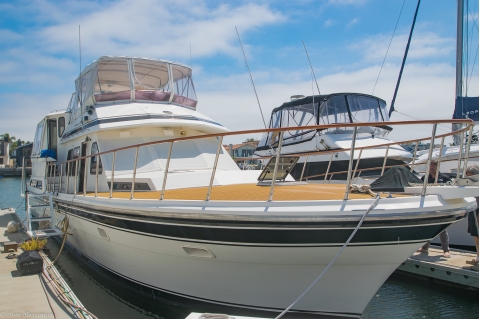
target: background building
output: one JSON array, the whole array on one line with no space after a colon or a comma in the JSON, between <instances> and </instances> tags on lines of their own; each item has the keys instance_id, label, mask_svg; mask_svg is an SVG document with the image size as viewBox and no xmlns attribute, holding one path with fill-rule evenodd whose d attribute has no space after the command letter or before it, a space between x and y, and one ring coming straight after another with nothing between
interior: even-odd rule
<instances>
[{"instance_id":1,"label":"background building","mask_svg":"<svg viewBox=\"0 0 480 319\"><path fill-rule=\"evenodd\" d=\"M6 136L1 136L0 139L0 167L5 167L9 165L9 146L8 137Z\"/></svg>"}]
</instances>

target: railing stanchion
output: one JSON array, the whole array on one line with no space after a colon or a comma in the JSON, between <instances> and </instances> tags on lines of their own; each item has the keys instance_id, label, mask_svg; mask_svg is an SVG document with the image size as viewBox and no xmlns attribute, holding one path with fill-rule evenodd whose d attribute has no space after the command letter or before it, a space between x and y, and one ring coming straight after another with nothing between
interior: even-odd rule
<instances>
[{"instance_id":1,"label":"railing stanchion","mask_svg":"<svg viewBox=\"0 0 480 319\"><path fill-rule=\"evenodd\" d=\"M216 170L218 162L220 151L222 146L223 136L220 136L219 138L219 142L217 150L211 177L205 201L209 201L214 180Z\"/></svg>"},{"instance_id":2,"label":"railing stanchion","mask_svg":"<svg viewBox=\"0 0 480 319\"><path fill-rule=\"evenodd\" d=\"M97 159L96 160L96 172L95 189L95 195L93 196L97 197L98 193L98 181L99 169L100 155L96 155Z\"/></svg>"},{"instance_id":3,"label":"railing stanchion","mask_svg":"<svg viewBox=\"0 0 480 319\"><path fill-rule=\"evenodd\" d=\"M75 170L74 187L74 195L78 194L77 193L78 176L79 173L78 168L78 160L79 159L75 160Z\"/></svg>"},{"instance_id":4,"label":"railing stanchion","mask_svg":"<svg viewBox=\"0 0 480 319\"><path fill-rule=\"evenodd\" d=\"M309 156L307 153L305 160L302 170L300 178L300 181L302 181L305 169L308 159L308 155Z\"/></svg>"},{"instance_id":5,"label":"railing stanchion","mask_svg":"<svg viewBox=\"0 0 480 319\"><path fill-rule=\"evenodd\" d=\"M443 149L443 145L444 143L445 137L442 137L441 142L441 144L439 152L437 167L435 178L435 180L434 184L437 185L438 183L438 178L441 167L441 161Z\"/></svg>"},{"instance_id":6,"label":"railing stanchion","mask_svg":"<svg viewBox=\"0 0 480 319\"><path fill-rule=\"evenodd\" d=\"M416 156L418 148L418 146L419 142L417 141L415 145L415 147L412 161L411 166L410 172L413 172L415 164Z\"/></svg>"},{"instance_id":7,"label":"railing stanchion","mask_svg":"<svg viewBox=\"0 0 480 319\"><path fill-rule=\"evenodd\" d=\"M89 164L87 158L85 158L84 161L84 176L83 191L83 195L86 196L87 184L87 180L88 170L87 165L88 167L91 166L87 164Z\"/></svg>"},{"instance_id":8,"label":"railing stanchion","mask_svg":"<svg viewBox=\"0 0 480 319\"><path fill-rule=\"evenodd\" d=\"M347 176L346 189L345 193L344 200L348 200L349 198L349 193L351 177L352 167L354 155L356 139L357 131L357 126L355 126L353 130L351 148L350 157L348 171Z\"/></svg>"},{"instance_id":9,"label":"railing stanchion","mask_svg":"<svg viewBox=\"0 0 480 319\"><path fill-rule=\"evenodd\" d=\"M381 176L383 176L387 160L389 151L390 144L389 146L387 146L386 152L382 168Z\"/></svg>"},{"instance_id":10,"label":"railing stanchion","mask_svg":"<svg viewBox=\"0 0 480 319\"><path fill-rule=\"evenodd\" d=\"M270 192L268 200L269 202L272 201L274 193L274 190L276 178L278 168L279 160L280 162L281 149L283 141L284 131L283 131L281 132L280 133L279 140L277 150L276 158L272 180Z\"/></svg>"},{"instance_id":11,"label":"railing stanchion","mask_svg":"<svg viewBox=\"0 0 480 319\"><path fill-rule=\"evenodd\" d=\"M327 179L327 178L331 164L333 159L334 154L332 151L329 163L327 167L327 168L324 179L324 184L326 183ZM333 178L333 173L332 176Z\"/></svg>"},{"instance_id":12,"label":"railing stanchion","mask_svg":"<svg viewBox=\"0 0 480 319\"><path fill-rule=\"evenodd\" d=\"M464 130L461 134L460 144L459 149L459 153L458 162L456 178L458 179L460 176L461 165L463 154L463 143L465 134Z\"/></svg>"},{"instance_id":13,"label":"railing stanchion","mask_svg":"<svg viewBox=\"0 0 480 319\"><path fill-rule=\"evenodd\" d=\"M462 175L462 178L465 177L466 172L468 164L470 147L471 147L471 142L473 131L473 125L470 125L466 150L464 164Z\"/></svg>"},{"instance_id":14,"label":"railing stanchion","mask_svg":"<svg viewBox=\"0 0 480 319\"><path fill-rule=\"evenodd\" d=\"M430 166L433 149L435 140L436 131L437 127L437 123L436 122L433 126L431 139L427 162L426 165L425 173L424 178L424 182L422 190L421 196L425 196L426 192L427 182L428 184L429 172Z\"/></svg>"},{"instance_id":15,"label":"railing stanchion","mask_svg":"<svg viewBox=\"0 0 480 319\"><path fill-rule=\"evenodd\" d=\"M360 151L359 156L358 156L354 171L352 175L353 177L351 178L355 178L356 172L358 168L358 167L361 157L363 149L363 147ZM360 171L359 175L359 177L361 173Z\"/></svg>"},{"instance_id":16,"label":"railing stanchion","mask_svg":"<svg viewBox=\"0 0 480 319\"><path fill-rule=\"evenodd\" d=\"M57 192L61 193L62 192L63 178L63 163L60 163L59 180L59 191Z\"/></svg>"},{"instance_id":17,"label":"railing stanchion","mask_svg":"<svg viewBox=\"0 0 480 319\"><path fill-rule=\"evenodd\" d=\"M168 172L170 162L173 146L173 142L170 142L170 145L167 160L165 168L163 183L161 193L160 200L162 200L164 199L164 195L166 184Z\"/></svg>"},{"instance_id":18,"label":"railing stanchion","mask_svg":"<svg viewBox=\"0 0 480 319\"><path fill-rule=\"evenodd\" d=\"M133 176L131 188L131 195L130 199L133 199L134 197L135 184L136 172L138 158L139 148L137 145L136 150L134 164L133 172Z\"/></svg>"},{"instance_id":19,"label":"railing stanchion","mask_svg":"<svg viewBox=\"0 0 480 319\"><path fill-rule=\"evenodd\" d=\"M112 198L113 196L114 177L115 162L116 158L116 152L113 152L112 157L112 172L110 186L110 197L108 198Z\"/></svg>"},{"instance_id":20,"label":"railing stanchion","mask_svg":"<svg viewBox=\"0 0 480 319\"><path fill-rule=\"evenodd\" d=\"M66 194L70 193L69 192L69 188L70 174L70 163L72 162L67 162L66 169L67 170L66 173L66 177L67 181Z\"/></svg>"},{"instance_id":21,"label":"railing stanchion","mask_svg":"<svg viewBox=\"0 0 480 319\"><path fill-rule=\"evenodd\" d=\"M57 164L54 164L54 171L53 186L53 191L54 193L56 188L55 185L56 178L57 168Z\"/></svg>"}]
</instances>

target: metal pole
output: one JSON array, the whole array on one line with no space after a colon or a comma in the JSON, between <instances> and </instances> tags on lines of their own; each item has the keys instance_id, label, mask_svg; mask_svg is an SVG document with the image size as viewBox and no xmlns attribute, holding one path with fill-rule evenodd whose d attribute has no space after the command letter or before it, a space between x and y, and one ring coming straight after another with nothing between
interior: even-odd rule
<instances>
[{"instance_id":1,"label":"metal pole","mask_svg":"<svg viewBox=\"0 0 480 319\"><path fill-rule=\"evenodd\" d=\"M63 163L60 164L60 169L59 184L59 190L60 194L62 192L63 178Z\"/></svg>"},{"instance_id":2,"label":"metal pole","mask_svg":"<svg viewBox=\"0 0 480 319\"><path fill-rule=\"evenodd\" d=\"M386 162L388 157L389 149L390 146L387 146L386 152L383 165L382 168L381 176L383 176L385 167L386 166Z\"/></svg>"},{"instance_id":3,"label":"metal pole","mask_svg":"<svg viewBox=\"0 0 480 319\"><path fill-rule=\"evenodd\" d=\"M412 162L410 171L413 172L415 164L416 154L417 154L418 146L419 142L417 141L415 145L415 146Z\"/></svg>"},{"instance_id":4,"label":"metal pole","mask_svg":"<svg viewBox=\"0 0 480 319\"><path fill-rule=\"evenodd\" d=\"M303 166L301 175L300 180L300 182L303 178L304 173L307 162L308 160L308 156L310 155L307 155L305 159L304 165Z\"/></svg>"},{"instance_id":5,"label":"metal pole","mask_svg":"<svg viewBox=\"0 0 480 319\"><path fill-rule=\"evenodd\" d=\"M440 170L441 161L443 149L443 146L445 137L442 137L438 160L436 173L435 180L434 184L437 185L438 181L438 178Z\"/></svg>"},{"instance_id":6,"label":"metal pole","mask_svg":"<svg viewBox=\"0 0 480 319\"><path fill-rule=\"evenodd\" d=\"M57 169L57 164L54 164L54 170L53 185L53 191L54 193L56 188L55 187L56 175L57 171L56 167Z\"/></svg>"},{"instance_id":7,"label":"metal pole","mask_svg":"<svg viewBox=\"0 0 480 319\"><path fill-rule=\"evenodd\" d=\"M210 199L211 191L213 184L219 156L220 152L222 146L223 136L220 136L219 138L219 142L217 150L211 177L208 190L205 201L209 201Z\"/></svg>"},{"instance_id":8,"label":"metal pole","mask_svg":"<svg viewBox=\"0 0 480 319\"><path fill-rule=\"evenodd\" d=\"M74 195L78 194L77 193L77 189L78 175L79 171L78 173L78 160L76 160L75 163L75 177L74 182L75 180L74 185Z\"/></svg>"},{"instance_id":9,"label":"metal pole","mask_svg":"<svg viewBox=\"0 0 480 319\"><path fill-rule=\"evenodd\" d=\"M349 191L351 176L353 160L354 156L355 146L357 131L357 126L355 126L353 130L352 140L350 156L348 171L347 176L346 190L345 193L344 200L348 200L349 198Z\"/></svg>"},{"instance_id":10,"label":"metal pole","mask_svg":"<svg viewBox=\"0 0 480 319\"><path fill-rule=\"evenodd\" d=\"M97 197L98 189L98 181L99 167L100 157L99 155L95 156L97 157L96 164L96 173L95 190L95 197Z\"/></svg>"},{"instance_id":11,"label":"metal pole","mask_svg":"<svg viewBox=\"0 0 480 319\"><path fill-rule=\"evenodd\" d=\"M437 124L434 124L433 126L431 139L427 162L426 165L425 173L424 178L424 182L422 190L421 196L425 196L426 192L426 189L428 181L429 175L429 171L431 160L433 149L435 138L437 126Z\"/></svg>"},{"instance_id":12,"label":"metal pole","mask_svg":"<svg viewBox=\"0 0 480 319\"><path fill-rule=\"evenodd\" d=\"M277 150L276 158L272 180L270 192L269 196L268 201L272 201L274 192L274 188L276 179L277 171L280 158L282 143L283 143L283 139L284 131L283 131L281 132L280 133L279 140Z\"/></svg>"},{"instance_id":13,"label":"metal pole","mask_svg":"<svg viewBox=\"0 0 480 319\"><path fill-rule=\"evenodd\" d=\"M133 176L131 188L131 195L130 199L132 199L134 198L135 180L136 176L136 172L138 157L139 147L136 147L136 151L134 163Z\"/></svg>"},{"instance_id":14,"label":"metal pole","mask_svg":"<svg viewBox=\"0 0 480 319\"><path fill-rule=\"evenodd\" d=\"M87 174L88 176L87 171L88 171L87 166L88 162L87 158L85 158L84 173L84 180L83 191L83 195L86 196L87 182Z\"/></svg>"},{"instance_id":15,"label":"metal pole","mask_svg":"<svg viewBox=\"0 0 480 319\"><path fill-rule=\"evenodd\" d=\"M332 151L329 163L327 167L327 170L325 174L324 181L324 185L326 182L327 178L331 164L333 159L334 154ZM333 178L333 173L332 176Z\"/></svg>"},{"instance_id":16,"label":"metal pole","mask_svg":"<svg viewBox=\"0 0 480 319\"><path fill-rule=\"evenodd\" d=\"M114 178L114 172L116 156L116 152L113 152L112 159L112 173L110 187L110 198L114 197L113 196L113 192Z\"/></svg>"},{"instance_id":17,"label":"metal pole","mask_svg":"<svg viewBox=\"0 0 480 319\"><path fill-rule=\"evenodd\" d=\"M461 165L463 154L463 144L465 132L462 132L461 135L459 150L457 171L456 178L458 179L460 176Z\"/></svg>"},{"instance_id":18,"label":"metal pole","mask_svg":"<svg viewBox=\"0 0 480 319\"><path fill-rule=\"evenodd\" d=\"M467 142L465 158L463 170L462 177L463 179L465 176L466 170L468 165L469 155L473 130L473 125L471 125L469 131L468 142Z\"/></svg>"},{"instance_id":19,"label":"metal pole","mask_svg":"<svg viewBox=\"0 0 480 319\"><path fill-rule=\"evenodd\" d=\"M21 195L23 196L25 195L26 185L26 179L25 162L25 157L22 157L22 167L21 174L22 172L21 185Z\"/></svg>"},{"instance_id":20,"label":"metal pole","mask_svg":"<svg viewBox=\"0 0 480 319\"><path fill-rule=\"evenodd\" d=\"M171 157L171 155L173 147L173 142L170 143L170 145L167 160L165 168L164 177L161 193L160 200L162 200L164 199L164 195L166 184L168 171Z\"/></svg>"},{"instance_id":21,"label":"metal pole","mask_svg":"<svg viewBox=\"0 0 480 319\"><path fill-rule=\"evenodd\" d=\"M70 172L70 163L72 162L67 162L67 170L66 174L67 182L66 194L70 193L69 192L69 188Z\"/></svg>"},{"instance_id":22,"label":"metal pole","mask_svg":"<svg viewBox=\"0 0 480 319\"><path fill-rule=\"evenodd\" d=\"M356 172L357 171L360 160L362 153L363 149L363 147L360 151L355 167L353 174L353 178L355 178Z\"/></svg>"}]
</instances>

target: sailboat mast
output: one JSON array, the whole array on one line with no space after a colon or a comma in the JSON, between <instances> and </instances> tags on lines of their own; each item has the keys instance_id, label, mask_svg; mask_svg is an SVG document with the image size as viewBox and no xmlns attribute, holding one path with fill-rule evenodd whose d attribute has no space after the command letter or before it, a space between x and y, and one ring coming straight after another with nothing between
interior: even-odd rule
<instances>
[{"instance_id":1,"label":"sailboat mast","mask_svg":"<svg viewBox=\"0 0 480 319\"><path fill-rule=\"evenodd\" d=\"M456 55L456 98L463 96L462 85L462 79L463 49L463 26L464 4L464 0L457 0L457 32Z\"/></svg>"}]
</instances>

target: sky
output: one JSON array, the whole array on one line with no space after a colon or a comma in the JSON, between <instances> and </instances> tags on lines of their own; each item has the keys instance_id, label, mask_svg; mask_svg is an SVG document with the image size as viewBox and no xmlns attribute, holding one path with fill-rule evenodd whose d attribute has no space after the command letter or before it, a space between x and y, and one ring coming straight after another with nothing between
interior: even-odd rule
<instances>
[{"instance_id":1,"label":"sky","mask_svg":"<svg viewBox=\"0 0 480 319\"><path fill-rule=\"evenodd\" d=\"M32 141L37 123L52 110L65 109L74 90L74 82L81 69L103 55L129 55L171 60L192 66L198 101L197 110L233 131L263 128L262 117L237 35L237 29L243 45L267 126L272 109L290 100L290 96L298 94L311 95L317 91L303 43L305 43L321 93L350 92L372 94L385 100L390 107L416 6L417 0L265 0L261 1L147 0L92 1L0 0L0 134L7 133L19 139ZM395 105L397 110L390 118L395 121L418 119L450 119L453 113L455 93L456 14L457 0L422 0ZM470 36L465 86L469 96L478 96L478 1L470 1L473 5L466 14ZM408 129L394 129L389 137L395 141L430 136L432 126L424 125ZM79 45L79 25L81 42L81 60ZM438 127L443 132L449 131L448 127Z\"/></svg>"}]
</instances>

